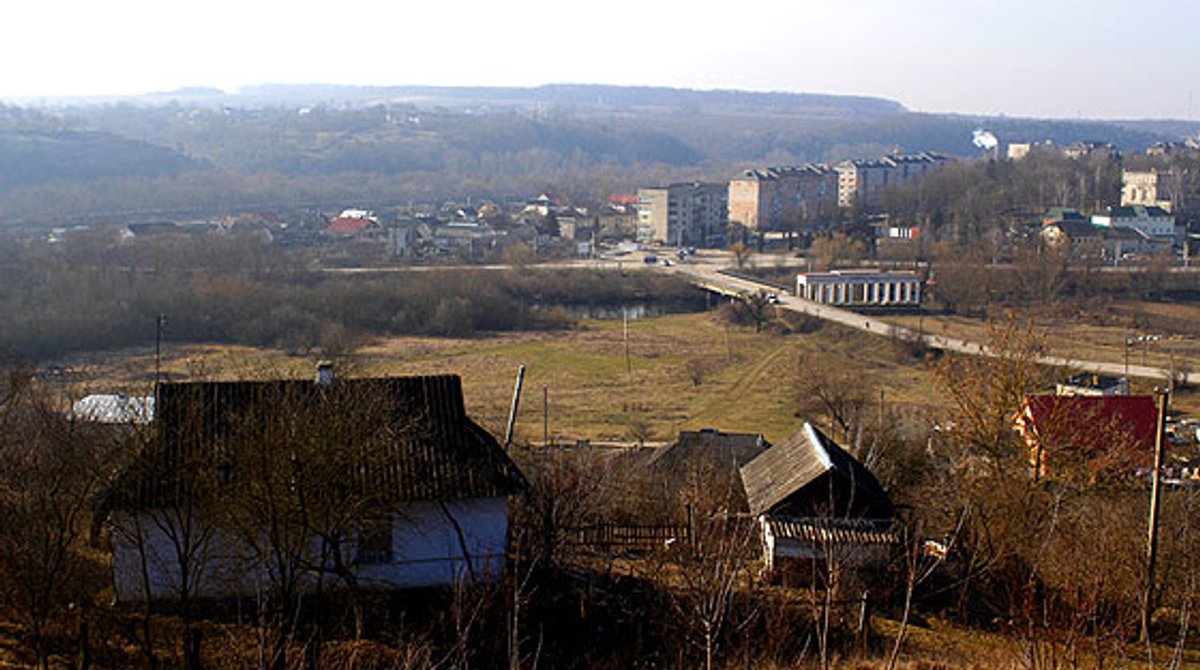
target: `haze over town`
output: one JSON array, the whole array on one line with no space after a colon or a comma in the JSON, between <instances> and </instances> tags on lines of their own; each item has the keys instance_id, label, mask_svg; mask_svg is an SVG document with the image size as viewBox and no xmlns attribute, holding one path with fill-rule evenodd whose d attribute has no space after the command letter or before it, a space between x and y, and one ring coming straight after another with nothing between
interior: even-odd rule
<instances>
[{"instance_id":1,"label":"haze over town","mask_svg":"<svg viewBox=\"0 0 1200 670\"><path fill-rule=\"evenodd\" d=\"M1194 82L1200 80L1200 64L1192 32L1200 17L1200 5L1182 0L1011 1L961 0L770 1L742 9L707 3L658 2L557 3L546 0L386 4L356 0L336 4L217 0L202 5L129 0L102 3L64 0L16 4L6 10L10 33L0 46L0 59L12 64L0 85L0 99L26 103L53 96L136 94L201 85L231 90L257 83L295 83L535 86L550 83L591 83L871 95L896 99L914 111L1065 118L1195 118Z\"/></svg>"}]
</instances>

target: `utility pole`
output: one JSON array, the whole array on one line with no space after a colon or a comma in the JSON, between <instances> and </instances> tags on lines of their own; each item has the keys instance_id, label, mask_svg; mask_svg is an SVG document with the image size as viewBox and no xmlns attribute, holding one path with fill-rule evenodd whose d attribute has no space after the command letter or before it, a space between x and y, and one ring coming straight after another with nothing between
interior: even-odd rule
<instances>
[{"instance_id":1,"label":"utility pole","mask_svg":"<svg viewBox=\"0 0 1200 670\"><path fill-rule=\"evenodd\" d=\"M1129 371L1129 348L1132 341L1132 336L1125 338L1124 355L1124 376L1126 380L1126 384L1128 385Z\"/></svg>"},{"instance_id":2,"label":"utility pole","mask_svg":"<svg viewBox=\"0 0 1200 670\"><path fill-rule=\"evenodd\" d=\"M622 305L623 327L624 354L628 374L632 376L632 371L630 354L629 341L628 316L626 306Z\"/></svg>"},{"instance_id":3,"label":"utility pole","mask_svg":"<svg viewBox=\"0 0 1200 670\"><path fill-rule=\"evenodd\" d=\"M526 368L524 364L520 364L517 376L505 435L504 446L505 452L510 448L513 437L516 417L519 405L520 397Z\"/></svg>"},{"instance_id":4,"label":"utility pole","mask_svg":"<svg viewBox=\"0 0 1200 670\"><path fill-rule=\"evenodd\" d=\"M543 385L543 446L549 446L548 413L548 386Z\"/></svg>"},{"instance_id":5,"label":"utility pole","mask_svg":"<svg viewBox=\"0 0 1200 670\"><path fill-rule=\"evenodd\" d=\"M1169 400L1169 392L1165 391L1159 394L1158 421L1156 430L1153 469L1151 473L1152 481L1146 548L1146 581L1143 602L1141 629L1142 642L1150 645L1150 630L1152 622L1157 548L1159 509L1160 477L1165 448L1165 428L1167 408Z\"/></svg>"},{"instance_id":6,"label":"utility pole","mask_svg":"<svg viewBox=\"0 0 1200 670\"><path fill-rule=\"evenodd\" d=\"M156 389L161 380L161 348L164 332L166 319L164 314L159 313L156 318L156 336L155 359L155 383Z\"/></svg>"}]
</instances>

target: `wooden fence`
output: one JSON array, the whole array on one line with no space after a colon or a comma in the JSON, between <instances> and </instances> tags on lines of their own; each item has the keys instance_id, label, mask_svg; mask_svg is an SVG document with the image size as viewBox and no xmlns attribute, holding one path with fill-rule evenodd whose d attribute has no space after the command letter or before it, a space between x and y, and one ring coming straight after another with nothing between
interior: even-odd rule
<instances>
[{"instance_id":1,"label":"wooden fence","mask_svg":"<svg viewBox=\"0 0 1200 670\"><path fill-rule=\"evenodd\" d=\"M602 551L638 551L647 552L661 549L673 542L685 542L691 539L690 525L649 525L602 523L584 527L569 529L568 536L570 543Z\"/></svg>"}]
</instances>

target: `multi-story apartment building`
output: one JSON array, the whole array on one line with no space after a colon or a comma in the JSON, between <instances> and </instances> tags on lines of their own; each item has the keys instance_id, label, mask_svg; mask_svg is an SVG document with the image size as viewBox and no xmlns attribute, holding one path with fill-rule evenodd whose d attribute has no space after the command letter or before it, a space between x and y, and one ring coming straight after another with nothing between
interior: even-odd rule
<instances>
[{"instance_id":1,"label":"multi-story apartment building","mask_svg":"<svg viewBox=\"0 0 1200 670\"><path fill-rule=\"evenodd\" d=\"M834 167L838 175L838 206L845 208L857 206L864 207L871 207L877 204L877 193L880 188L920 177L930 170L943 164L948 158L928 151L915 154L895 154L876 160L849 160L841 162Z\"/></svg>"},{"instance_id":2,"label":"multi-story apartment building","mask_svg":"<svg viewBox=\"0 0 1200 670\"><path fill-rule=\"evenodd\" d=\"M795 229L802 222L830 219L837 207L837 173L827 165L808 164L804 166L788 166L749 170L729 182L728 195L728 209L729 221L756 231L778 231Z\"/></svg>"},{"instance_id":3,"label":"multi-story apartment building","mask_svg":"<svg viewBox=\"0 0 1200 670\"><path fill-rule=\"evenodd\" d=\"M728 185L724 183L691 182L674 184L664 187L638 188L638 238L641 242L688 246L711 247L723 245L726 238Z\"/></svg>"},{"instance_id":4,"label":"multi-story apartment building","mask_svg":"<svg viewBox=\"0 0 1200 670\"><path fill-rule=\"evenodd\" d=\"M929 171L941 165L948 160L945 156L931 152L920 152L915 154L891 154L884 159L897 166L893 172L897 182L901 182L920 177Z\"/></svg>"},{"instance_id":5,"label":"multi-story apartment building","mask_svg":"<svg viewBox=\"0 0 1200 670\"><path fill-rule=\"evenodd\" d=\"M1149 207L1158 207L1168 212L1174 211L1174 200L1169 182L1170 175L1160 173L1154 169L1147 171L1122 170L1122 183L1121 206L1141 205Z\"/></svg>"},{"instance_id":6,"label":"multi-story apartment building","mask_svg":"<svg viewBox=\"0 0 1200 670\"><path fill-rule=\"evenodd\" d=\"M875 204L878 189L896 181L892 174L895 165L886 159L877 160L871 159L856 159L840 162L834 168L838 175L838 206L845 208L857 206L868 207Z\"/></svg>"}]
</instances>

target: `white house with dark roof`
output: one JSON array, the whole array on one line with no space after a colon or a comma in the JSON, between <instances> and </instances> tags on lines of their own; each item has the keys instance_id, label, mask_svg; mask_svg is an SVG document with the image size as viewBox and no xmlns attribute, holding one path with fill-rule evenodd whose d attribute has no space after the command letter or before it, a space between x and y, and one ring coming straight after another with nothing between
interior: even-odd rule
<instances>
[{"instance_id":1,"label":"white house with dark roof","mask_svg":"<svg viewBox=\"0 0 1200 670\"><path fill-rule=\"evenodd\" d=\"M288 478L279 507L301 509L305 500L321 502L290 522L294 577L301 590L338 587L338 576L352 576L358 589L448 586L463 580L500 575L506 563L510 496L524 488L523 477L494 438L465 414L460 379L456 375L337 380L327 373L315 381L286 380L160 384L157 390L152 440L107 493L101 507L112 527L114 584L118 600L157 598L250 596L278 577L279 565L266 558L262 547L269 535L267 510L242 509L239 521L235 502L252 487L263 487L262 459L279 456L267 470Z\"/></svg>"}]
</instances>

